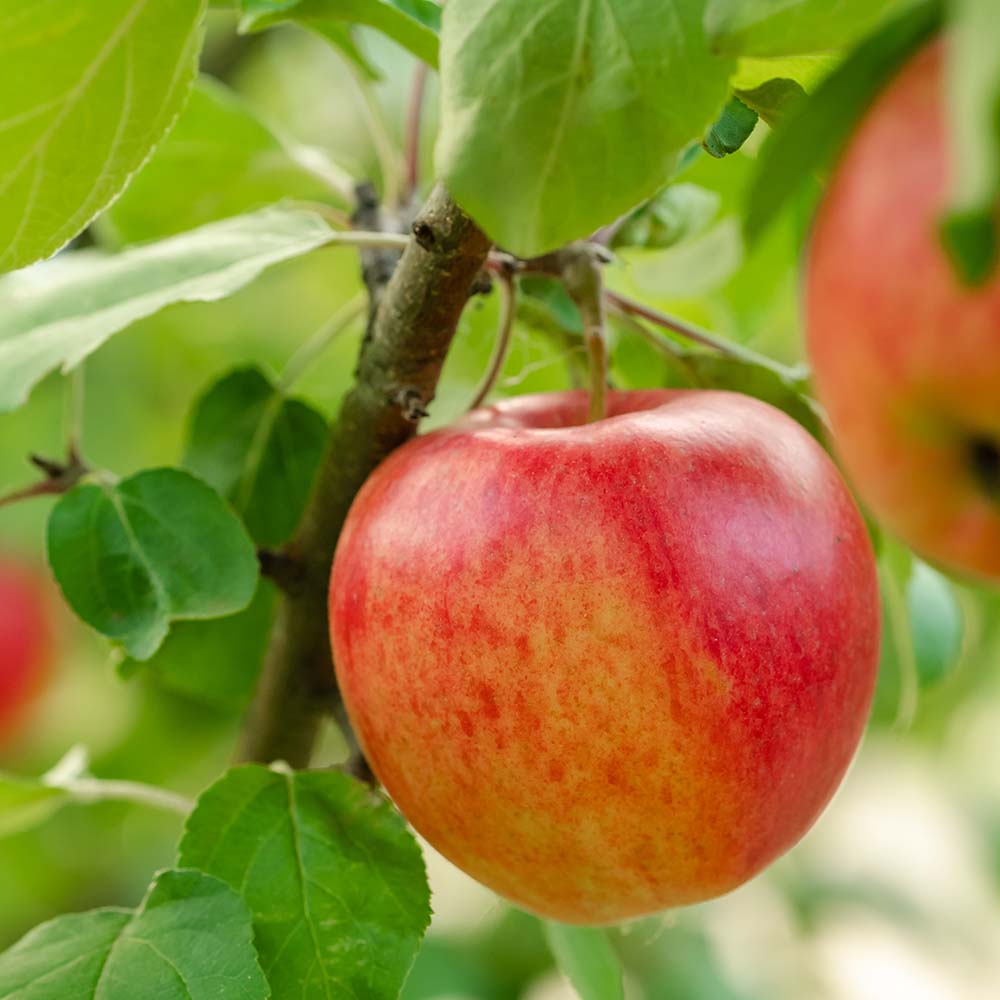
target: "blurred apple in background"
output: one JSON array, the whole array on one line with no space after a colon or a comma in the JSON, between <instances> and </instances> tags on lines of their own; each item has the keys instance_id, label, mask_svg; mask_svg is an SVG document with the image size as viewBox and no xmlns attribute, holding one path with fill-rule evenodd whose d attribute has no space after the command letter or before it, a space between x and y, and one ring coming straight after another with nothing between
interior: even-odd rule
<instances>
[{"instance_id":1,"label":"blurred apple in background","mask_svg":"<svg viewBox=\"0 0 1000 1000\"><path fill-rule=\"evenodd\" d=\"M609 419L586 425L587 396L579 392L524 396L473 414L452 427L419 438L390 456L365 486L352 509L335 558L331 587L331 630L338 677L355 730L379 778L418 832L461 868L526 909L572 923L606 923L720 895L750 878L799 839L828 802L855 751L867 716L879 655L879 606L872 550L861 518L836 469L814 439L782 412L748 397L723 392L654 390L610 394Z\"/></svg>"},{"instance_id":2,"label":"blurred apple in background","mask_svg":"<svg viewBox=\"0 0 1000 1000\"><path fill-rule=\"evenodd\" d=\"M921 51L873 104L848 146L824 198L812 236L806 280L808 343L819 399L828 412L836 446L850 478L880 521L925 556L950 568L1000 581L1000 308L1000 273L978 288L963 287L950 265L938 236L950 189L944 96L944 47L939 43Z\"/></svg>"},{"instance_id":3,"label":"blurred apple in background","mask_svg":"<svg viewBox=\"0 0 1000 1000\"><path fill-rule=\"evenodd\" d=\"M0 746L14 738L25 721L30 702L40 692L49 673L53 643L53 628L43 582L39 572L7 555L0 553Z\"/></svg>"}]
</instances>

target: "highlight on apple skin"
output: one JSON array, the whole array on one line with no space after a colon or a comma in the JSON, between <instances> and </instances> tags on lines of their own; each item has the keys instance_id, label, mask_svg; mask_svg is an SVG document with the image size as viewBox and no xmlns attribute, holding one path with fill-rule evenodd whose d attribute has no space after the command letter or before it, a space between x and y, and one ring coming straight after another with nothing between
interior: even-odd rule
<instances>
[{"instance_id":1,"label":"highlight on apple skin","mask_svg":"<svg viewBox=\"0 0 1000 1000\"><path fill-rule=\"evenodd\" d=\"M835 447L861 498L887 528L932 561L979 578L1000 580L1000 291L1000 275L975 289L961 285L939 241L939 224L948 204L950 187L944 94L944 47L940 41L920 51L873 104L850 141L823 200L811 239L806 278L808 345L819 399L829 415Z\"/></svg>"},{"instance_id":2,"label":"highlight on apple skin","mask_svg":"<svg viewBox=\"0 0 1000 1000\"><path fill-rule=\"evenodd\" d=\"M43 686L49 671L53 637L46 600L40 581L29 568L0 553L0 745L12 739L23 724L27 707Z\"/></svg>"},{"instance_id":3,"label":"highlight on apple skin","mask_svg":"<svg viewBox=\"0 0 1000 1000\"><path fill-rule=\"evenodd\" d=\"M837 470L819 445L791 419L762 402L727 392L658 390L610 393L608 419L587 425L585 392L524 396L472 414L454 426L418 438L391 455L368 481L352 508L335 557L330 594L331 634L337 675L352 723L377 777L413 825L434 847L482 883L530 911L576 924L609 923L720 895L750 878L802 838L834 793L859 743L873 693L879 649L879 605L872 549L861 518Z\"/></svg>"}]
</instances>

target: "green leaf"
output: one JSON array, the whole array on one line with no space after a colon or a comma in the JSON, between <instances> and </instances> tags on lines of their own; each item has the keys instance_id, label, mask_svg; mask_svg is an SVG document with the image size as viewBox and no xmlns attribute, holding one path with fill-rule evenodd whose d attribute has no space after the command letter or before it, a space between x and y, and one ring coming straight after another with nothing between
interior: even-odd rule
<instances>
[{"instance_id":1,"label":"green leaf","mask_svg":"<svg viewBox=\"0 0 1000 1000\"><path fill-rule=\"evenodd\" d=\"M562 329L571 333L582 335L583 329L579 310L567 291L564 283L558 279L541 275L528 275L519 280L519 289L524 297L538 304L553 321Z\"/></svg>"},{"instance_id":2,"label":"green leaf","mask_svg":"<svg viewBox=\"0 0 1000 1000\"><path fill-rule=\"evenodd\" d=\"M196 871L165 871L156 878L138 911L110 908L59 917L37 927L0 956L0 996L12 1000L121 1000L143 996L166 1000L267 1000L270 994L254 952L250 917L239 895L220 881Z\"/></svg>"},{"instance_id":3,"label":"green leaf","mask_svg":"<svg viewBox=\"0 0 1000 1000\"><path fill-rule=\"evenodd\" d=\"M183 464L229 499L240 512L254 541L264 545L277 545L290 538L304 511L327 440L326 418L299 400L287 398L257 367L247 367L230 372L212 386L196 403Z\"/></svg>"},{"instance_id":4,"label":"green leaf","mask_svg":"<svg viewBox=\"0 0 1000 1000\"><path fill-rule=\"evenodd\" d=\"M852 43L871 31L889 15L909 5L913 0L813 0L709 0L706 15L706 28L714 46L720 52L739 55L776 56L827 51Z\"/></svg>"},{"instance_id":5,"label":"green leaf","mask_svg":"<svg viewBox=\"0 0 1000 1000\"><path fill-rule=\"evenodd\" d=\"M763 365L740 359L702 351L688 351L683 354L684 362L694 374L700 387L726 390L745 394L766 402L789 415L822 443L825 439L824 430L813 403L806 394L806 381L787 378Z\"/></svg>"},{"instance_id":6,"label":"green leaf","mask_svg":"<svg viewBox=\"0 0 1000 1000\"><path fill-rule=\"evenodd\" d=\"M953 587L947 577L919 559L915 558L906 593L917 671L921 687L927 687L943 679L957 663L961 652L964 626L961 610Z\"/></svg>"},{"instance_id":7,"label":"green leaf","mask_svg":"<svg viewBox=\"0 0 1000 1000\"><path fill-rule=\"evenodd\" d=\"M441 6L431 0L242 0L243 17L240 23L241 32L257 31L283 21L294 21L340 44L344 22L365 25L378 30L433 67L438 64L438 33L441 21Z\"/></svg>"},{"instance_id":8,"label":"green leaf","mask_svg":"<svg viewBox=\"0 0 1000 1000\"><path fill-rule=\"evenodd\" d=\"M193 700L230 714L238 714L247 707L255 690L274 617L276 592L272 583L262 579L253 600L245 610L225 617L203 621L181 621L174 624L162 645L152 657L143 663L130 659L122 662L118 672L126 678L143 669L151 672L163 687Z\"/></svg>"},{"instance_id":9,"label":"green leaf","mask_svg":"<svg viewBox=\"0 0 1000 1000\"><path fill-rule=\"evenodd\" d=\"M720 116L707 132L702 144L712 157L721 158L738 150L749 138L758 121L758 113L735 95L726 104Z\"/></svg>"},{"instance_id":10,"label":"green leaf","mask_svg":"<svg viewBox=\"0 0 1000 1000\"><path fill-rule=\"evenodd\" d=\"M942 235L945 247L961 280L970 285L982 284L993 274L998 258L997 218L1000 211L1000 60L997 56L996 35L996 0L949 0L951 14L949 43L946 50L948 111L947 120L951 135L951 163L955 164L949 210L942 222Z\"/></svg>"},{"instance_id":11,"label":"green leaf","mask_svg":"<svg viewBox=\"0 0 1000 1000\"><path fill-rule=\"evenodd\" d=\"M819 86L813 96L796 110L764 145L758 163L758 169L750 189L745 230L750 241L755 240L799 190L809 176L832 165L861 116L877 94L918 47L934 34L940 25L940 12L935 4L922 4L885 26L855 49Z\"/></svg>"},{"instance_id":12,"label":"green leaf","mask_svg":"<svg viewBox=\"0 0 1000 1000\"><path fill-rule=\"evenodd\" d=\"M648 249L666 249L680 242L705 232L719 211L721 199L718 193L691 183L678 183L669 186L648 202L636 210L618 230L611 241L611 246L617 249L627 247L640 247Z\"/></svg>"},{"instance_id":13,"label":"green leaf","mask_svg":"<svg viewBox=\"0 0 1000 1000\"><path fill-rule=\"evenodd\" d=\"M38 780L27 779L0 773L0 837L23 831L44 822L64 804L67 798L64 790L46 785Z\"/></svg>"},{"instance_id":14,"label":"green leaf","mask_svg":"<svg viewBox=\"0 0 1000 1000\"><path fill-rule=\"evenodd\" d=\"M739 224L734 216L727 216L702 232L696 233L661 251L632 255L629 259L631 276L637 287L650 294L662 298L693 300L720 287L738 271L744 259L743 239Z\"/></svg>"},{"instance_id":15,"label":"green leaf","mask_svg":"<svg viewBox=\"0 0 1000 1000\"><path fill-rule=\"evenodd\" d=\"M362 785L336 771L292 773L253 766L234 768L203 794L189 821L180 849L181 864L203 868L239 890L253 914L258 952L275 997L317 998L340 997L396 997L417 952L430 918L429 895L420 849L393 808Z\"/></svg>"},{"instance_id":16,"label":"green leaf","mask_svg":"<svg viewBox=\"0 0 1000 1000\"><path fill-rule=\"evenodd\" d=\"M0 93L4 94L0 122L0 270L10 270L49 256L80 232L120 191L172 124L185 100L195 74L202 33L203 0L172 0L168 3L133 0L64 0L60 3L6 3L0 11Z\"/></svg>"},{"instance_id":17,"label":"green leaf","mask_svg":"<svg viewBox=\"0 0 1000 1000\"><path fill-rule=\"evenodd\" d=\"M72 369L115 333L173 303L184 301L215 301L240 289L272 264L309 252L328 241L333 231L314 213L298 210L271 208L215 223L165 240L111 256L89 250L63 254L55 260L0 278L0 412L19 406L42 377L55 368Z\"/></svg>"},{"instance_id":18,"label":"green leaf","mask_svg":"<svg viewBox=\"0 0 1000 1000\"><path fill-rule=\"evenodd\" d=\"M575 989L581 1000L621 1000L624 996L621 962L605 931L596 928L573 926L549 921L544 924L547 941L560 969Z\"/></svg>"},{"instance_id":19,"label":"green leaf","mask_svg":"<svg viewBox=\"0 0 1000 1000\"><path fill-rule=\"evenodd\" d=\"M436 151L437 165L453 196L501 246L524 257L540 254L587 235L653 195L670 177L682 148L701 137L724 103L732 63L709 54L702 29L703 0L557 0L530 6L498 0L448 0L442 35L442 123Z\"/></svg>"},{"instance_id":20,"label":"green leaf","mask_svg":"<svg viewBox=\"0 0 1000 1000\"><path fill-rule=\"evenodd\" d=\"M842 56L829 53L766 58L744 57L738 60L736 71L729 82L735 91L752 89L774 80L789 80L795 82L807 93L812 93L842 60Z\"/></svg>"},{"instance_id":21,"label":"green leaf","mask_svg":"<svg viewBox=\"0 0 1000 1000\"><path fill-rule=\"evenodd\" d=\"M786 119L800 107L807 97L805 90L794 80L782 78L775 78L749 90L739 90L735 93L745 104L754 109L766 123L773 126Z\"/></svg>"},{"instance_id":22,"label":"green leaf","mask_svg":"<svg viewBox=\"0 0 1000 1000\"><path fill-rule=\"evenodd\" d=\"M765 122L773 127L782 122L801 106L807 97L832 70L839 60L833 56L825 54L762 59L744 58L739 60L736 75L730 80L735 96L755 110Z\"/></svg>"},{"instance_id":23,"label":"green leaf","mask_svg":"<svg viewBox=\"0 0 1000 1000\"><path fill-rule=\"evenodd\" d=\"M235 513L207 484L176 468L143 471L115 484L80 484L62 497L53 509L48 523L48 553L50 563L67 601L79 617L103 634L122 644L129 655L144 661L159 648L173 620L222 617L245 608L254 596L258 574L256 550Z\"/></svg>"},{"instance_id":24,"label":"green leaf","mask_svg":"<svg viewBox=\"0 0 1000 1000\"><path fill-rule=\"evenodd\" d=\"M961 281L967 285L976 286L985 283L993 274L998 258L998 243L995 205L991 202L982 207L967 210L955 209L949 211L941 221L940 229L941 239L947 255Z\"/></svg>"},{"instance_id":25,"label":"green leaf","mask_svg":"<svg viewBox=\"0 0 1000 1000\"><path fill-rule=\"evenodd\" d=\"M174 129L100 222L101 232L110 234L118 243L135 243L157 239L292 198L345 204L342 193L349 182L318 150L307 150L308 162L285 147L233 91L209 77L201 77Z\"/></svg>"},{"instance_id":26,"label":"green leaf","mask_svg":"<svg viewBox=\"0 0 1000 1000\"><path fill-rule=\"evenodd\" d=\"M313 30L360 71L362 78L372 82L377 82L384 78L378 67L368 57L358 44L354 27L348 22L339 22L330 20L314 24Z\"/></svg>"},{"instance_id":27,"label":"green leaf","mask_svg":"<svg viewBox=\"0 0 1000 1000\"><path fill-rule=\"evenodd\" d=\"M915 556L904 546L888 537L883 537L878 560L878 567L883 613L883 638L878 679L872 715L875 722L907 726L915 719L921 692L942 680L957 666L962 651L964 620L953 586L945 576Z\"/></svg>"}]
</instances>

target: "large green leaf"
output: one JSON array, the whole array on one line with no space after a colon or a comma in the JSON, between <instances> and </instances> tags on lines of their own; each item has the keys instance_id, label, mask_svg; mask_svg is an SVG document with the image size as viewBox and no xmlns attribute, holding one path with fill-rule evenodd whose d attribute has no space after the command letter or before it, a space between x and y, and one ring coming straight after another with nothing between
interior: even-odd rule
<instances>
[{"instance_id":1,"label":"large green leaf","mask_svg":"<svg viewBox=\"0 0 1000 1000\"><path fill-rule=\"evenodd\" d=\"M276 545L289 539L303 513L327 439L326 418L300 400L289 398L256 367L235 369L214 384L197 402L192 419L184 464L228 498L243 516L251 536L260 544Z\"/></svg>"},{"instance_id":2,"label":"large green leaf","mask_svg":"<svg viewBox=\"0 0 1000 1000\"><path fill-rule=\"evenodd\" d=\"M204 224L271 205L285 198L342 203L346 180L319 150L308 150L307 156L288 149L233 91L209 77L201 77L174 129L99 223L102 231L121 243L144 242L188 230Z\"/></svg>"},{"instance_id":3,"label":"large green leaf","mask_svg":"<svg viewBox=\"0 0 1000 1000\"><path fill-rule=\"evenodd\" d=\"M165 240L111 256L89 250L62 255L55 260L0 278L0 411L9 410L24 402L33 386L46 374L56 368L71 369L102 345L111 335L175 302L216 300L240 289L271 264L305 253L324 244L333 232L318 215L300 210L269 208L212 224Z\"/></svg>"},{"instance_id":4,"label":"large green leaf","mask_svg":"<svg viewBox=\"0 0 1000 1000\"><path fill-rule=\"evenodd\" d=\"M238 894L219 880L196 871L166 871L157 876L138 911L110 908L59 917L35 928L0 956L0 995L7 1000L128 1000L145 997L167 1000L266 1000L271 995L254 952L250 915Z\"/></svg>"},{"instance_id":5,"label":"large green leaf","mask_svg":"<svg viewBox=\"0 0 1000 1000\"><path fill-rule=\"evenodd\" d=\"M861 44L821 82L813 95L793 112L764 145L750 192L745 228L749 238L754 240L798 192L807 178L828 167L835 161L861 116L879 92L915 50L939 28L942 14L935 3L920 5L889 23Z\"/></svg>"},{"instance_id":6,"label":"large green leaf","mask_svg":"<svg viewBox=\"0 0 1000 1000\"><path fill-rule=\"evenodd\" d=\"M737 70L730 83L734 93L741 101L756 111L765 122L772 126L776 126L790 116L837 64L839 57L830 53L771 58L740 58Z\"/></svg>"},{"instance_id":7,"label":"large green leaf","mask_svg":"<svg viewBox=\"0 0 1000 1000\"><path fill-rule=\"evenodd\" d=\"M538 5L495 0L450 0L445 9L442 37L442 123L436 152L438 169L454 197L500 245L525 257L549 251L609 223L663 186L673 170L679 151L691 141L699 141L723 104L732 63L709 54L702 27L704 0L552 0Z\"/></svg>"},{"instance_id":8,"label":"large green leaf","mask_svg":"<svg viewBox=\"0 0 1000 1000\"><path fill-rule=\"evenodd\" d=\"M713 45L718 51L738 55L775 56L827 51L853 42L873 29L888 15L914 2L913 0L758 0L708 0L706 26Z\"/></svg>"},{"instance_id":9,"label":"large green leaf","mask_svg":"<svg viewBox=\"0 0 1000 1000\"><path fill-rule=\"evenodd\" d=\"M342 43L344 23L356 23L376 28L431 66L436 67L438 62L438 32L441 20L441 6L432 0L242 0L243 17L240 26L242 31L257 31L283 21L294 21L330 38L339 47Z\"/></svg>"},{"instance_id":10,"label":"large green leaf","mask_svg":"<svg viewBox=\"0 0 1000 1000\"><path fill-rule=\"evenodd\" d=\"M118 673L129 678L141 669L150 671L164 688L228 714L236 715L246 708L255 689L274 618L276 590L270 581L262 579L252 602L242 611L225 617L202 621L180 621L173 624L163 644L151 658L142 663L129 659L122 662Z\"/></svg>"},{"instance_id":11,"label":"large green leaf","mask_svg":"<svg viewBox=\"0 0 1000 1000\"><path fill-rule=\"evenodd\" d=\"M247 765L230 771L202 796L188 823L180 850L181 864L202 868L238 889L252 911L259 955L275 997L315 998L344 997L396 998L430 919L429 896L420 850L397 813L368 789L337 771L290 773Z\"/></svg>"},{"instance_id":12,"label":"large green leaf","mask_svg":"<svg viewBox=\"0 0 1000 1000\"><path fill-rule=\"evenodd\" d=\"M785 375L752 361L704 351L689 351L682 355L687 366L694 374L699 387L721 389L742 393L764 401L789 415L822 443L826 435L814 403L808 398L805 376Z\"/></svg>"},{"instance_id":13,"label":"large green leaf","mask_svg":"<svg viewBox=\"0 0 1000 1000\"><path fill-rule=\"evenodd\" d=\"M993 273L1000 249L997 233L997 217L1000 210L1000 61L997 50L997 6L995 0L950 0L953 25L948 47L948 115L953 153L949 161L955 165L951 208L943 227L945 244L962 278L971 284L982 283Z\"/></svg>"},{"instance_id":14,"label":"large green leaf","mask_svg":"<svg viewBox=\"0 0 1000 1000\"><path fill-rule=\"evenodd\" d=\"M559 967L575 989L581 1000L621 1000L624 996L621 962L605 931L596 928L572 926L546 920L544 927L547 940Z\"/></svg>"},{"instance_id":15,"label":"large green leaf","mask_svg":"<svg viewBox=\"0 0 1000 1000\"><path fill-rule=\"evenodd\" d=\"M173 122L184 103L196 70L205 0L34 0L28 3L6 0L0 6L0 93L4 94L0 114L0 271L16 268L51 255L80 231L113 200Z\"/></svg>"},{"instance_id":16,"label":"large green leaf","mask_svg":"<svg viewBox=\"0 0 1000 1000\"><path fill-rule=\"evenodd\" d=\"M52 510L48 527L49 562L70 606L88 624L124 646L129 655L141 660L152 656L165 638L172 620L222 617L245 608L253 598L258 576L256 552L238 517L213 489L189 474L175 469L147 470L114 484L84 483L64 495Z\"/></svg>"},{"instance_id":17,"label":"large green leaf","mask_svg":"<svg viewBox=\"0 0 1000 1000\"><path fill-rule=\"evenodd\" d=\"M743 57L738 60L736 71L730 81L735 92L750 90L772 80L781 79L794 81L806 92L812 93L821 81L831 72L842 59L841 55L834 53L813 54L781 57Z\"/></svg>"}]
</instances>

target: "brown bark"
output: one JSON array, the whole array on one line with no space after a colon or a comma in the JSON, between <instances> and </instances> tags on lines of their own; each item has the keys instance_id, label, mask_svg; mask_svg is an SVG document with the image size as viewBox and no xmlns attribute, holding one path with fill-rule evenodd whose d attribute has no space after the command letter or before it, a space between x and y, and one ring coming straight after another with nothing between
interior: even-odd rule
<instances>
[{"instance_id":1,"label":"brown bark","mask_svg":"<svg viewBox=\"0 0 1000 1000\"><path fill-rule=\"evenodd\" d=\"M282 594L258 693L249 718L239 755L242 760L265 762L281 759L296 768L309 764L324 715L339 709L328 634L327 587L334 549L352 501L369 474L393 450L411 437L433 397L445 357L471 289L491 249L488 239L439 185L415 220L411 240L386 287L361 350L354 383L334 423L311 499L288 553L301 564L300 583Z\"/></svg>"}]
</instances>

